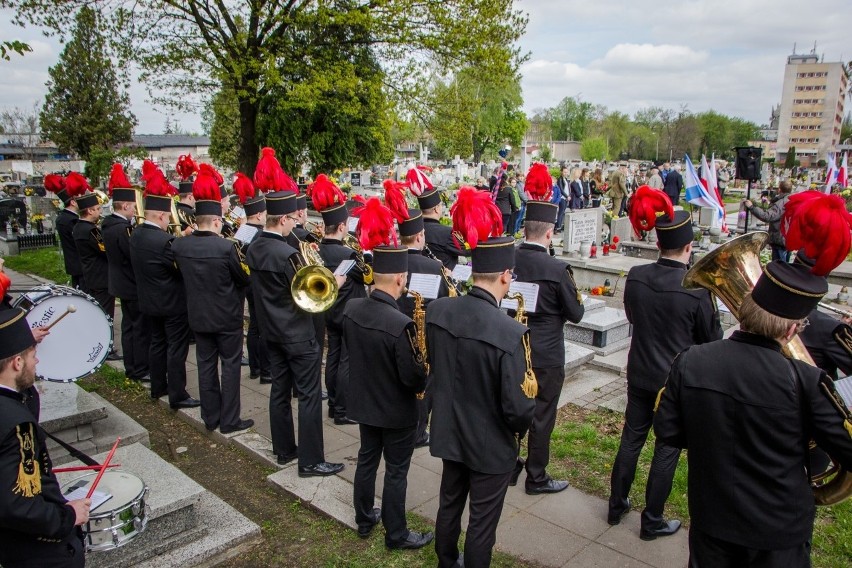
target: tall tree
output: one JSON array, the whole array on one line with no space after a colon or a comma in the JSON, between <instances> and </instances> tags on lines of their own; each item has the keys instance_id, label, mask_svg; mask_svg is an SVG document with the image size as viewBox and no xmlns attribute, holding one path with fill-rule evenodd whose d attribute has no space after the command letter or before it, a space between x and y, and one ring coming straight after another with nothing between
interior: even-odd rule
<instances>
[{"instance_id":1,"label":"tall tree","mask_svg":"<svg viewBox=\"0 0 852 568\"><path fill-rule=\"evenodd\" d=\"M562 141L581 141L589 134L589 130L593 123L596 107L590 102L581 101L579 95L574 97L566 97L555 106L547 112L552 139Z\"/></svg>"},{"instance_id":2,"label":"tall tree","mask_svg":"<svg viewBox=\"0 0 852 568\"><path fill-rule=\"evenodd\" d=\"M513 7L513 0L421 0L414 5L408 0L373 0L368 3L350 0L247 0L237 2L193 0L0 0L0 6L16 9L15 22L22 25L34 24L61 34L68 23L68 13L81 5L96 7L105 17L104 25L113 31L112 39L123 57L135 60L143 70L141 81L154 87L165 88L173 95L166 101L177 106L192 102L187 93L215 93L225 76L237 100L239 113L238 168L251 175L258 156L257 121L262 98L279 84L280 69L307 59L317 44L303 41L306 30L313 30L320 39L328 26L341 22L365 29L365 38L356 40L374 49L377 57L393 80L386 81L397 99L412 105L422 103L420 79L431 69L454 70L482 63L508 48L513 58L522 59L515 44L525 31L527 18ZM334 42L334 33L326 41Z\"/></svg>"},{"instance_id":3,"label":"tall tree","mask_svg":"<svg viewBox=\"0 0 852 568\"><path fill-rule=\"evenodd\" d=\"M11 143L21 145L27 158L32 159L32 150L39 141L39 102L35 101L31 108L18 107L4 109L0 114L0 130L3 134L3 139Z\"/></svg>"},{"instance_id":4,"label":"tall tree","mask_svg":"<svg viewBox=\"0 0 852 568\"><path fill-rule=\"evenodd\" d=\"M84 6L77 13L71 39L63 49L58 63L49 69L48 92L40 116L41 127L43 135L57 144L59 148L75 152L84 160L88 160L93 150L107 150L119 143L130 141L133 129L137 123L135 116L129 110L129 97L112 64L105 39L99 27L97 11Z\"/></svg>"}]
</instances>

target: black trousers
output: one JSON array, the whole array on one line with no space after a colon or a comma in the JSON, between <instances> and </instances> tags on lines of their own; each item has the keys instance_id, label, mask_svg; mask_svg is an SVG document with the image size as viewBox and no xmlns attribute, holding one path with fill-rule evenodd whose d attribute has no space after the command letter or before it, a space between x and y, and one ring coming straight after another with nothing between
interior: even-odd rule
<instances>
[{"instance_id":1,"label":"black trousers","mask_svg":"<svg viewBox=\"0 0 852 568\"><path fill-rule=\"evenodd\" d=\"M329 397L328 400L329 408L333 410L334 417L341 418L346 417L346 392L349 382L349 362L347 349L343 341L342 331L332 326L327 326L328 347L325 370L325 382Z\"/></svg>"},{"instance_id":2,"label":"black trousers","mask_svg":"<svg viewBox=\"0 0 852 568\"><path fill-rule=\"evenodd\" d=\"M626 509L629 492L634 479L639 456L653 422L653 411L657 393L628 385L627 406L625 416L625 423L618 452L614 462L611 478L611 494L609 502L609 511L615 515ZM669 446L657 440L655 446L646 489L646 506L642 513L641 523L643 527L654 527L662 521L665 502L670 493L675 470L680 453L680 449Z\"/></svg>"},{"instance_id":3,"label":"black trousers","mask_svg":"<svg viewBox=\"0 0 852 568\"><path fill-rule=\"evenodd\" d=\"M317 347L315 339L284 344L273 341L267 341L272 382L270 396L270 424L273 447L273 452L277 455L290 455L297 451L291 405L293 386L296 386L298 393L298 463L300 467L308 467L324 461L324 448L322 428L322 404L320 386L320 367L317 363Z\"/></svg>"},{"instance_id":4,"label":"black trousers","mask_svg":"<svg viewBox=\"0 0 852 568\"><path fill-rule=\"evenodd\" d=\"M246 340L250 371L251 375L259 375L263 377L270 376L268 352L265 339L261 334L259 323L252 292L248 289L247 298L250 317Z\"/></svg>"},{"instance_id":5,"label":"black trousers","mask_svg":"<svg viewBox=\"0 0 852 568\"><path fill-rule=\"evenodd\" d=\"M405 506L407 486L407 477L414 448L415 428L391 429L359 424L361 441L354 481L354 505L356 513L356 522L359 526L371 524L371 514L374 507L376 474L382 455L385 461L384 485L382 495L382 520L385 530L385 540L387 547L399 544L407 538L409 533L405 516Z\"/></svg>"},{"instance_id":6,"label":"black trousers","mask_svg":"<svg viewBox=\"0 0 852 568\"><path fill-rule=\"evenodd\" d=\"M689 533L689 547L690 553L689 568L810 568L811 543L807 542L790 548L774 550L762 550L750 548L720 540L705 533L692 526Z\"/></svg>"},{"instance_id":7,"label":"black trousers","mask_svg":"<svg viewBox=\"0 0 852 568\"><path fill-rule=\"evenodd\" d=\"M81 273L81 275L70 275L71 281L71 286L78 289L83 290L85 285L84 277Z\"/></svg>"},{"instance_id":8,"label":"black trousers","mask_svg":"<svg viewBox=\"0 0 852 568\"><path fill-rule=\"evenodd\" d=\"M121 299L121 312L122 316L121 329L122 336L121 341L124 366L126 377L138 380L149 374L149 358L148 353L151 335L150 323L147 317L141 313L138 299Z\"/></svg>"},{"instance_id":9,"label":"black trousers","mask_svg":"<svg viewBox=\"0 0 852 568\"><path fill-rule=\"evenodd\" d=\"M461 531L461 517L469 495L469 518L464 549L464 568L486 568L490 566L493 547L496 541L496 532L512 471L502 474L484 474L472 470L462 463L443 459L443 466L435 535L435 548L438 558L439 568L450 568L455 566L459 555L458 542Z\"/></svg>"},{"instance_id":10,"label":"black trousers","mask_svg":"<svg viewBox=\"0 0 852 568\"><path fill-rule=\"evenodd\" d=\"M151 328L151 339L149 347L149 365L151 377L151 394L153 398L158 398L164 394L168 393L170 405L186 399L189 395L186 390L186 369L185 365L189 347L189 330L187 315L183 313L175 316L164 317L160 316L149 316Z\"/></svg>"},{"instance_id":11,"label":"black trousers","mask_svg":"<svg viewBox=\"0 0 852 568\"><path fill-rule=\"evenodd\" d=\"M37 541L35 537L28 537L25 542L20 542L17 546L9 547L0 554L0 561L4 568L83 568L85 564L85 554L80 527L74 527L71 533L58 543L49 543Z\"/></svg>"},{"instance_id":12,"label":"black trousers","mask_svg":"<svg viewBox=\"0 0 852 568\"><path fill-rule=\"evenodd\" d=\"M240 370L242 354L242 328L230 331L215 333L195 332L196 342L196 358L198 370L199 389L201 405L201 417L208 429L212 430L219 426L226 428L234 428L240 423ZM221 383L219 370L221 360Z\"/></svg>"},{"instance_id":13,"label":"black trousers","mask_svg":"<svg viewBox=\"0 0 852 568\"><path fill-rule=\"evenodd\" d=\"M416 431L415 443L418 444L425 442L428 432L429 416L432 410L433 396L427 387L424 399L417 399L418 421Z\"/></svg>"},{"instance_id":14,"label":"black trousers","mask_svg":"<svg viewBox=\"0 0 852 568\"><path fill-rule=\"evenodd\" d=\"M92 289L88 288L83 290L93 297L104 311L106 313L112 318L114 318L115 312L115 297L109 294L109 292L105 289Z\"/></svg>"},{"instance_id":15,"label":"black trousers","mask_svg":"<svg viewBox=\"0 0 852 568\"><path fill-rule=\"evenodd\" d=\"M538 393L535 400L535 414L528 433L528 457L526 463L527 478L525 488L535 488L545 485L550 479L546 472L550 454L550 438L555 425L557 410L557 405L564 381L564 366L547 368L534 368L538 384Z\"/></svg>"}]
</instances>

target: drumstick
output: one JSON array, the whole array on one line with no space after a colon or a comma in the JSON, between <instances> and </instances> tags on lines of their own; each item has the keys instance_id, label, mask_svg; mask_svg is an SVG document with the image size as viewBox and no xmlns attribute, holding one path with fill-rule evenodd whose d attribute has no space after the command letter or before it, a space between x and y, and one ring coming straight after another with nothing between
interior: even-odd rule
<instances>
[{"instance_id":1,"label":"drumstick","mask_svg":"<svg viewBox=\"0 0 852 568\"><path fill-rule=\"evenodd\" d=\"M94 465L90 466L78 466L61 468L57 468L53 469L53 473L65 473L83 471L93 470L97 470L101 468L101 465ZM120 464L111 464L107 466L108 468L119 467L122 465Z\"/></svg>"},{"instance_id":2,"label":"drumstick","mask_svg":"<svg viewBox=\"0 0 852 568\"><path fill-rule=\"evenodd\" d=\"M43 329L47 330L46 331L51 329L55 325L70 313L74 313L77 309L73 304L69 304L67 307L65 312Z\"/></svg>"},{"instance_id":3,"label":"drumstick","mask_svg":"<svg viewBox=\"0 0 852 568\"><path fill-rule=\"evenodd\" d=\"M90 499L92 496L100 480L107 468L122 438L118 437L115 443L106 458L104 462L100 467L100 469L87 494L85 499Z\"/></svg>"}]
</instances>

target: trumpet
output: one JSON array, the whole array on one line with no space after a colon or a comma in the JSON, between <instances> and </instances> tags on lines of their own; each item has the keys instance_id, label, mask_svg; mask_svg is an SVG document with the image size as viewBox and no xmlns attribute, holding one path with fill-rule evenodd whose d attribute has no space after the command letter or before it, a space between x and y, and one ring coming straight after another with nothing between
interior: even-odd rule
<instances>
[{"instance_id":1,"label":"trumpet","mask_svg":"<svg viewBox=\"0 0 852 568\"><path fill-rule=\"evenodd\" d=\"M852 312L835 307L825 302L818 302L820 307L830 311L838 314L846 318L852 318Z\"/></svg>"},{"instance_id":2,"label":"trumpet","mask_svg":"<svg viewBox=\"0 0 852 568\"><path fill-rule=\"evenodd\" d=\"M323 225L310 221L306 221L303 226L308 232L306 239L313 242L320 243L324 237L324 232Z\"/></svg>"},{"instance_id":3,"label":"trumpet","mask_svg":"<svg viewBox=\"0 0 852 568\"><path fill-rule=\"evenodd\" d=\"M296 305L308 313L318 313L328 310L334 303L338 295L339 288L336 280L331 271L326 268L315 243L300 241L299 246L301 260L292 263L296 273L291 283L291 294Z\"/></svg>"},{"instance_id":4,"label":"trumpet","mask_svg":"<svg viewBox=\"0 0 852 568\"><path fill-rule=\"evenodd\" d=\"M226 238L233 238L242 223L242 218L236 215L234 212L235 207L232 205L223 217L222 236Z\"/></svg>"},{"instance_id":5,"label":"trumpet","mask_svg":"<svg viewBox=\"0 0 852 568\"><path fill-rule=\"evenodd\" d=\"M373 274L372 269L365 261L362 248L357 239L347 232L344 236L342 241L344 245L356 252L356 266L364 276L364 283L368 285L372 284L373 280Z\"/></svg>"}]
</instances>

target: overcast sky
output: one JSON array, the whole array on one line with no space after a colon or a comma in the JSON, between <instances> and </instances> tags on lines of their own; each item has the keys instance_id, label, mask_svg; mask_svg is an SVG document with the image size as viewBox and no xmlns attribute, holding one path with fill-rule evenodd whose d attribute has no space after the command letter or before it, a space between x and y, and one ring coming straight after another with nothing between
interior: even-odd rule
<instances>
[{"instance_id":1,"label":"overcast sky","mask_svg":"<svg viewBox=\"0 0 852 568\"><path fill-rule=\"evenodd\" d=\"M649 106L676 108L685 103L694 112L713 109L721 113L738 116L760 124L768 122L771 107L779 102L786 58L797 43L797 53L810 53L816 40L818 53L828 61L852 61L852 4L847 0L644 0L518 0L515 5L529 13L529 24L520 46L531 55L521 70L526 112L556 105L563 97L580 95L581 99L632 115L637 109ZM16 28L9 23L9 13L0 9L0 39L23 39L35 49L24 57L13 55L10 62L0 61L0 107L30 106L44 98L48 67L56 63L62 45L41 35L39 30ZM136 133L161 133L169 113L187 130L201 132L200 117L152 107L144 87L135 83L131 88L132 109L139 122Z\"/></svg>"}]
</instances>

